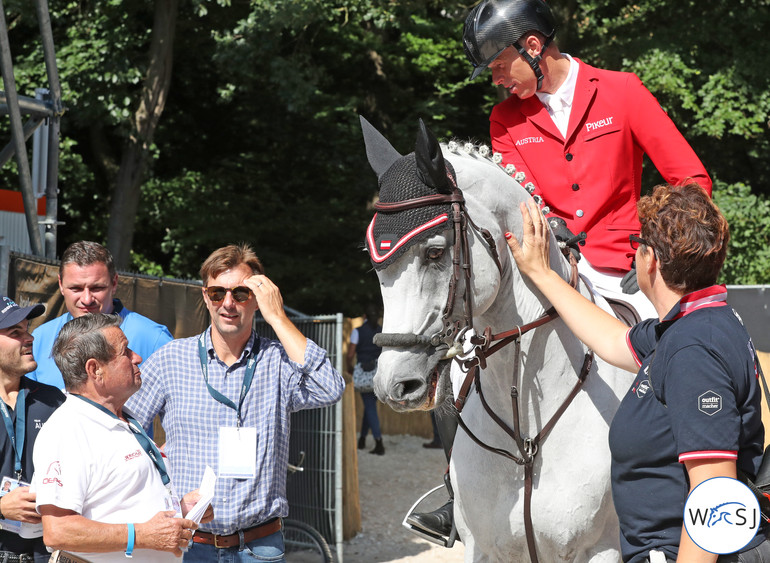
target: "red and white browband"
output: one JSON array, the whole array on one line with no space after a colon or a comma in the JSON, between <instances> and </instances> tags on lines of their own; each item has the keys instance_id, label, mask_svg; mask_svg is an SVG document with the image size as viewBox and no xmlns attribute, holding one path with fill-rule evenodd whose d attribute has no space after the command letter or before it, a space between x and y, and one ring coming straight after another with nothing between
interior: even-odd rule
<instances>
[{"instance_id":1,"label":"red and white browband","mask_svg":"<svg viewBox=\"0 0 770 563\"><path fill-rule=\"evenodd\" d=\"M395 252L413 238L424 232L445 222L448 221L448 213L443 213L407 233L397 241L391 239L385 238L377 242L374 238L373 232L376 219L378 214L376 212L367 229L366 239L370 254L371 260L376 263L382 263L389 259Z\"/></svg>"}]
</instances>

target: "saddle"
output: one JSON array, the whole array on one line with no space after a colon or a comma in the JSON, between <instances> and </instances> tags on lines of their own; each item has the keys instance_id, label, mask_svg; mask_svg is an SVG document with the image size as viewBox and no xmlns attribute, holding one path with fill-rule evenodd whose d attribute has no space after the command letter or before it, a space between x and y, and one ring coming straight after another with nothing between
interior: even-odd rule
<instances>
[{"instance_id":1,"label":"saddle","mask_svg":"<svg viewBox=\"0 0 770 563\"><path fill-rule=\"evenodd\" d=\"M605 298L617 318L623 322L627 327L632 327L641 321L640 316L634 307L629 303L619 299L607 297L605 295Z\"/></svg>"}]
</instances>

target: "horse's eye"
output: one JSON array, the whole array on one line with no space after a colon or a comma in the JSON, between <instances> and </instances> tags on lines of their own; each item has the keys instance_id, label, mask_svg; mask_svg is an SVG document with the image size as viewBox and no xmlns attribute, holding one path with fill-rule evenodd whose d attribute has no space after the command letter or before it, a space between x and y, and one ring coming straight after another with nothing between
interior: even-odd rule
<instances>
[{"instance_id":1,"label":"horse's eye","mask_svg":"<svg viewBox=\"0 0 770 563\"><path fill-rule=\"evenodd\" d=\"M428 249L427 254L427 258L430 260L436 260L440 259L443 255L444 253L444 249L442 248L434 248L436 247Z\"/></svg>"}]
</instances>

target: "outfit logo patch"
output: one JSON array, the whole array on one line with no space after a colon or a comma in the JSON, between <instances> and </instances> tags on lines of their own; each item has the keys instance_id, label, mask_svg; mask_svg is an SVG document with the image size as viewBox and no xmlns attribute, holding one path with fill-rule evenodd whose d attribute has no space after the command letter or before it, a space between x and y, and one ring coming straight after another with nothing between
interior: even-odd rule
<instances>
[{"instance_id":1,"label":"outfit logo patch","mask_svg":"<svg viewBox=\"0 0 770 563\"><path fill-rule=\"evenodd\" d=\"M637 384L632 388L632 392L639 398L643 398L647 393L651 389L650 384L648 379L644 379Z\"/></svg>"},{"instance_id":2,"label":"outfit logo patch","mask_svg":"<svg viewBox=\"0 0 770 563\"><path fill-rule=\"evenodd\" d=\"M715 554L732 553L741 549L753 539L757 532L760 521L759 503L754 495L746 485L734 479L726 477L715 477L702 482L689 495L684 507L684 525L689 536L700 548Z\"/></svg>"},{"instance_id":3,"label":"outfit logo patch","mask_svg":"<svg viewBox=\"0 0 770 563\"><path fill-rule=\"evenodd\" d=\"M586 123L587 133L601 128L606 127L612 124L614 117L611 116L591 123Z\"/></svg>"},{"instance_id":4,"label":"outfit logo patch","mask_svg":"<svg viewBox=\"0 0 770 563\"><path fill-rule=\"evenodd\" d=\"M710 416L711 416L722 410L722 397L711 390L709 390L698 397L698 410Z\"/></svg>"},{"instance_id":5,"label":"outfit logo patch","mask_svg":"<svg viewBox=\"0 0 770 563\"><path fill-rule=\"evenodd\" d=\"M387 234L382 236L377 243L379 252L389 252L393 247L397 239L396 235Z\"/></svg>"},{"instance_id":6,"label":"outfit logo patch","mask_svg":"<svg viewBox=\"0 0 770 563\"><path fill-rule=\"evenodd\" d=\"M55 484L62 488L63 485L59 478L61 474L61 469L59 461L53 461L49 466L46 472L46 476L42 480L42 484Z\"/></svg>"},{"instance_id":7,"label":"outfit logo patch","mask_svg":"<svg viewBox=\"0 0 770 563\"><path fill-rule=\"evenodd\" d=\"M3 299L5 303L5 305L1 311L0 309L0 314L3 314L7 312L10 308L19 306L13 301L13 300L7 297L3 297Z\"/></svg>"},{"instance_id":8,"label":"outfit logo patch","mask_svg":"<svg viewBox=\"0 0 770 563\"><path fill-rule=\"evenodd\" d=\"M545 139L541 136L539 137L527 137L519 139L515 142L515 145L518 146L526 145L532 143L543 143Z\"/></svg>"}]
</instances>

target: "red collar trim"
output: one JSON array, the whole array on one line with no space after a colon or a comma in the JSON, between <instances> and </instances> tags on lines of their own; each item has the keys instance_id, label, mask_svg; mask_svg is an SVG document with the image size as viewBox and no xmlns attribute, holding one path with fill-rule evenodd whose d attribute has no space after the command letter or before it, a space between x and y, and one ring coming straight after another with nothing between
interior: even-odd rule
<instances>
[{"instance_id":1,"label":"red collar trim","mask_svg":"<svg viewBox=\"0 0 770 563\"><path fill-rule=\"evenodd\" d=\"M395 244L391 244L388 251L380 255L380 253L373 235L374 224L377 217L376 213L368 227L366 236L371 258L376 263L382 263L389 259L394 253L411 239L423 232L436 226L448 221L448 214L444 213L407 233L399 240Z\"/></svg>"},{"instance_id":2,"label":"red collar trim","mask_svg":"<svg viewBox=\"0 0 770 563\"><path fill-rule=\"evenodd\" d=\"M711 307L719 307L727 305L727 292L725 284L716 285L690 293L682 297L679 303L679 309L670 320L675 320L683 317L699 309Z\"/></svg>"}]
</instances>

